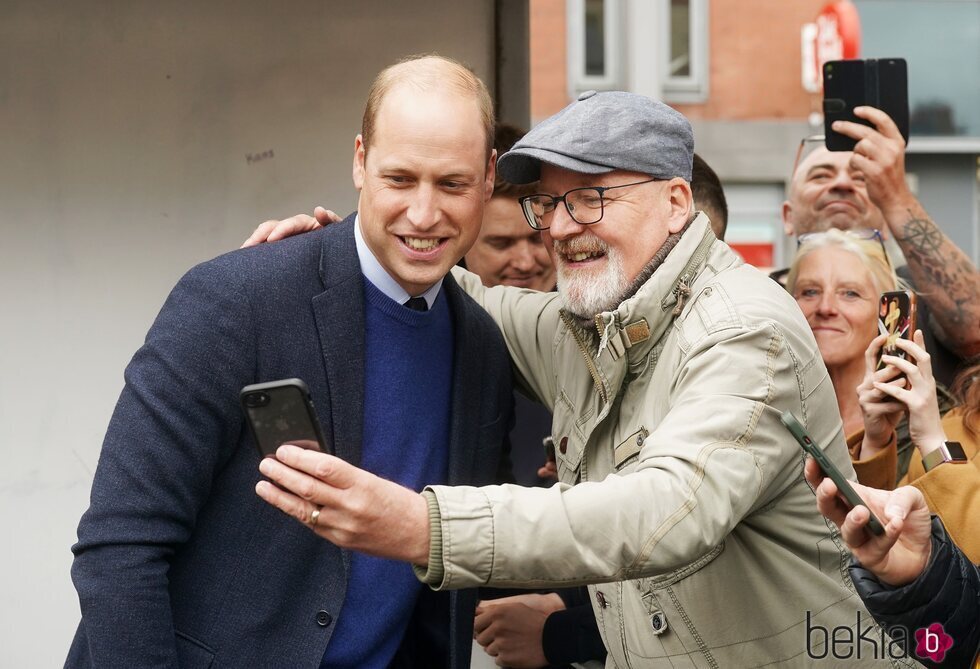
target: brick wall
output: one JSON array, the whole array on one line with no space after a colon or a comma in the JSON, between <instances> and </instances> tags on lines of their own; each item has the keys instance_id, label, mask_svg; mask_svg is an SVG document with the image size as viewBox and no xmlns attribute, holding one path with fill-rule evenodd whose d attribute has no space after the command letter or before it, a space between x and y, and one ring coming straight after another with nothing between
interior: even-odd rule
<instances>
[{"instance_id":1,"label":"brick wall","mask_svg":"<svg viewBox=\"0 0 980 669\"><path fill-rule=\"evenodd\" d=\"M810 112L819 110L819 97L804 92L801 82L800 32L803 24L813 21L826 0L709 0L709 97L704 104L675 105L690 118L701 120L721 120L806 119ZM568 103L566 23L566 0L530 0L531 118L535 123L559 110Z\"/></svg>"},{"instance_id":2,"label":"brick wall","mask_svg":"<svg viewBox=\"0 0 980 669\"><path fill-rule=\"evenodd\" d=\"M818 111L820 103L819 97L803 90L801 82L801 29L804 23L812 22L827 0L795 0L788 2L769 0L714 0L709 3L709 95L706 103L676 106L691 119L720 120L805 119L811 111Z\"/></svg>"},{"instance_id":3,"label":"brick wall","mask_svg":"<svg viewBox=\"0 0 980 669\"><path fill-rule=\"evenodd\" d=\"M536 123L562 109L568 102L566 27L566 0L529 0L530 60L531 114L532 123Z\"/></svg>"}]
</instances>

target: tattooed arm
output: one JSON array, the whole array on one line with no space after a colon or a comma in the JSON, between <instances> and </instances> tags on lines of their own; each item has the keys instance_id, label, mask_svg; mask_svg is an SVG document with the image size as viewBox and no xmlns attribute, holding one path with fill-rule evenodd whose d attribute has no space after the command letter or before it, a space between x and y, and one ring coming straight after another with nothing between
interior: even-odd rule
<instances>
[{"instance_id":1,"label":"tattooed arm","mask_svg":"<svg viewBox=\"0 0 980 669\"><path fill-rule=\"evenodd\" d=\"M929 305L933 321L941 327L935 332L948 347L963 358L969 358L980 353L980 274L967 255L938 228L918 202L914 200L914 204L900 213L886 214L886 219L906 258L917 293Z\"/></svg>"},{"instance_id":2,"label":"tattooed arm","mask_svg":"<svg viewBox=\"0 0 980 669\"><path fill-rule=\"evenodd\" d=\"M937 336L954 352L964 359L980 354L980 274L968 256L949 239L931 219L906 185L904 164L905 146L903 138L891 118L881 111L870 107L855 108L855 114L873 123L875 128L848 122L836 122L834 128L858 141L851 159L852 165L863 173L869 197L881 210L887 225L904 253L918 295L929 305Z\"/></svg>"}]
</instances>

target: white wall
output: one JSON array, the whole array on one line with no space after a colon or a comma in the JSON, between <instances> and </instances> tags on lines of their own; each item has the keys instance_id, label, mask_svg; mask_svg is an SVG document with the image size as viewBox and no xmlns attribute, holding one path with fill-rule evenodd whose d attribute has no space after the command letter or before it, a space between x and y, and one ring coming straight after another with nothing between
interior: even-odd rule
<instances>
[{"instance_id":1,"label":"white wall","mask_svg":"<svg viewBox=\"0 0 980 669\"><path fill-rule=\"evenodd\" d=\"M193 264L236 247L258 222L327 204L346 214L357 202L350 180L351 153L366 91L373 74L399 56L433 50L465 60L493 86L493 4L492 0L334 1L183 0L154 3L122 1L4 0L0 5L0 317L0 517L7 545L0 558L0 667L61 665L80 614L69 574L76 524L85 507L104 431L122 384L122 373L173 283ZM250 163L246 156L267 153L272 156Z\"/></svg>"}]
</instances>

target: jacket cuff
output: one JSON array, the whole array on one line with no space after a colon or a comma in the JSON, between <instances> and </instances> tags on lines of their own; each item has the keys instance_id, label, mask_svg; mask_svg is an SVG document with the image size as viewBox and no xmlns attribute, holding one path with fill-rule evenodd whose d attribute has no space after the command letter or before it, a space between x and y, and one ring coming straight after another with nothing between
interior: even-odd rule
<instances>
[{"instance_id":1,"label":"jacket cuff","mask_svg":"<svg viewBox=\"0 0 980 669\"><path fill-rule=\"evenodd\" d=\"M942 589L942 584L949 575L952 557L948 536L940 519L934 515L932 521L931 554L928 562L918 577L906 585L895 587L882 583L869 571L865 569L855 559L850 567L851 577L861 597L871 614L877 618L888 620L892 615L907 615L930 604Z\"/></svg>"},{"instance_id":2,"label":"jacket cuff","mask_svg":"<svg viewBox=\"0 0 980 669\"><path fill-rule=\"evenodd\" d=\"M551 613L546 619L542 633L542 649L546 659L550 665L560 666L597 660L601 661L606 658L606 652L591 605L587 603Z\"/></svg>"},{"instance_id":3,"label":"jacket cuff","mask_svg":"<svg viewBox=\"0 0 980 669\"><path fill-rule=\"evenodd\" d=\"M436 496L432 490L427 488L421 492L427 503L430 537L429 555L427 567L423 568L417 565L412 565L416 576L419 580L431 587L435 587L442 583L444 577L441 516Z\"/></svg>"},{"instance_id":4,"label":"jacket cuff","mask_svg":"<svg viewBox=\"0 0 980 669\"><path fill-rule=\"evenodd\" d=\"M429 508L430 534L430 549L429 562L425 570L416 569L417 577L435 590L457 589L484 585L488 583L493 569L495 553L493 513L490 500L485 492L479 488L470 486L429 486L423 492Z\"/></svg>"},{"instance_id":5,"label":"jacket cuff","mask_svg":"<svg viewBox=\"0 0 980 669\"><path fill-rule=\"evenodd\" d=\"M897 481L897 437L894 429L887 444L873 456L863 459L858 459L861 449L865 431L861 430L847 437L847 446L851 457L854 470L858 480L861 484L886 490L891 490L895 488Z\"/></svg>"}]
</instances>

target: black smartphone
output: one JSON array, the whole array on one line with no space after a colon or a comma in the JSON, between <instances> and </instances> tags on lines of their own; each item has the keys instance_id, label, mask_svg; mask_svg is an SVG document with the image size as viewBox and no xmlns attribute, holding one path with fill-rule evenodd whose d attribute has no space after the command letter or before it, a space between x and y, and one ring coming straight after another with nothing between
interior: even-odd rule
<instances>
[{"instance_id":1,"label":"black smartphone","mask_svg":"<svg viewBox=\"0 0 980 669\"><path fill-rule=\"evenodd\" d=\"M892 118L907 144L909 137L909 115L907 69L906 60L899 58L848 60L827 61L823 67L823 105L826 148L831 151L852 151L857 143L854 139L832 131L833 122L839 120L851 121L871 126L870 122L855 116L852 110L859 106L870 106L882 110Z\"/></svg>"},{"instance_id":2,"label":"black smartphone","mask_svg":"<svg viewBox=\"0 0 980 669\"><path fill-rule=\"evenodd\" d=\"M292 444L305 448L327 452L326 445L308 388L301 379L292 378L245 386L240 393L240 401L260 453L264 457L273 455L281 444Z\"/></svg>"},{"instance_id":3,"label":"black smartphone","mask_svg":"<svg viewBox=\"0 0 980 669\"><path fill-rule=\"evenodd\" d=\"M908 359L906 353L895 344L898 339L912 340L917 325L916 308L916 294L911 291L890 291L881 294L879 304L879 314L878 323L879 335L888 335L886 342L882 347L879 355L878 370L884 366L879 357L885 354Z\"/></svg>"},{"instance_id":4,"label":"black smartphone","mask_svg":"<svg viewBox=\"0 0 980 669\"><path fill-rule=\"evenodd\" d=\"M798 420L791 412L787 411L781 414L781 421L793 436L806 453L813 457L827 476L835 483L840 493L852 508L859 505L865 506L869 510L870 518L866 526L871 533L879 536L884 534L884 528L878 519L839 470L812 439Z\"/></svg>"}]
</instances>

